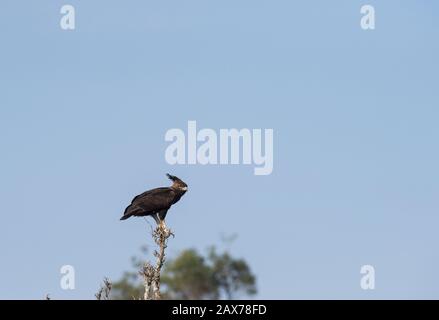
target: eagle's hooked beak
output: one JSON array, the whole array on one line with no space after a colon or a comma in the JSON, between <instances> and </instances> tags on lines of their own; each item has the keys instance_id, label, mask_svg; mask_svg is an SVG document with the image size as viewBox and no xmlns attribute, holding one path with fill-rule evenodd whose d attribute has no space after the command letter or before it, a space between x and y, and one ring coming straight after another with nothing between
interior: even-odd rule
<instances>
[{"instance_id":1,"label":"eagle's hooked beak","mask_svg":"<svg viewBox=\"0 0 439 320\"><path fill-rule=\"evenodd\" d=\"M181 188L181 190L186 191L188 190L188 187L185 187Z\"/></svg>"}]
</instances>

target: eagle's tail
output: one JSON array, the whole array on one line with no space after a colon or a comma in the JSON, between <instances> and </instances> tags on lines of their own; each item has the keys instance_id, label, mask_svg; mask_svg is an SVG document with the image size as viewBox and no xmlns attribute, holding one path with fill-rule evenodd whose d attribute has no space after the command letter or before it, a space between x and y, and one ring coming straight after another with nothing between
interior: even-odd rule
<instances>
[{"instance_id":1,"label":"eagle's tail","mask_svg":"<svg viewBox=\"0 0 439 320\"><path fill-rule=\"evenodd\" d=\"M136 211L135 209L137 209L131 205L133 204L129 205L125 210L123 216L119 219L121 220L125 220L134 215Z\"/></svg>"},{"instance_id":2,"label":"eagle's tail","mask_svg":"<svg viewBox=\"0 0 439 320\"><path fill-rule=\"evenodd\" d=\"M123 216L119 219L121 220L125 220L129 218L130 216L131 218L131 214L128 214Z\"/></svg>"}]
</instances>

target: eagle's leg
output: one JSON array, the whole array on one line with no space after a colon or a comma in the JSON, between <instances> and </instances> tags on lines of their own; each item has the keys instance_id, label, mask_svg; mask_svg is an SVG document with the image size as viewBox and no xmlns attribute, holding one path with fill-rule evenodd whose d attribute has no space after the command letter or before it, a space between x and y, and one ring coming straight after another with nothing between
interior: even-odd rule
<instances>
[{"instance_id":1,"label":"eagle's leg","mask_svg":"<svg viewBox=\"0 0 439 320\"><path fill-rule=\"evenodd\" d=\"M151 218L152 216L154 220L158 225L160 222L160 220L158 216L157 217L157 213L153 212L155 213L151 214Z\"/></svg>"},{"instance_id":2,"label":"eagle's leg","mask_svg":"<svg viewBox=\"0 0 439 320\"><path fill-rule=\"evenodd\" d=\"M159 221L158 223L161 229L166 233L170 232L165 223L165 218L168 210L166 209L161 211L160 210L157 214L157 217Z\"/></svg>"}]
</instances>

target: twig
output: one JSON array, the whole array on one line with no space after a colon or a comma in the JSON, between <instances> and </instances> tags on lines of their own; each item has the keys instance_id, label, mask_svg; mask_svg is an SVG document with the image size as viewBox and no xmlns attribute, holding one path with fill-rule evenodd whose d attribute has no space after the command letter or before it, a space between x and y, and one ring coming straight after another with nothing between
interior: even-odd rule
<instances>
[{"instance_id":1,"label":"twig","mask_svg":"<svg viewBox=\"0 0 439 320\"><path fill-rule=\"evenodd\" d=\"M103 285L102 284L99 290L95 295L96 299L99 300L110 300L110 293L112 288L112 284L110 280L108 278L104 278Z\"/></svg>"},{"instance_id":2,"label":"twig","mask_svg":"<svg viewBox=\"0 0 439 320\"><path fill-rule=\"evenodd\" d=\"M153 266L148 262L146 262L143 266L141 271L139 271L139 274L143 277L144 281L145 292L144 295L144 300L151 300L153 296L152 293L152 284L154 280L155 271Z\"/></svg>"}]
</instances>

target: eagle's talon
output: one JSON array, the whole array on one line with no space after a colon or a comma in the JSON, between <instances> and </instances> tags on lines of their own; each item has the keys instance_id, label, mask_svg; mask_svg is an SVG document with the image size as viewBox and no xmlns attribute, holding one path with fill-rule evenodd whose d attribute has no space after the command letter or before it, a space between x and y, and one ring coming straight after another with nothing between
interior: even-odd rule
<instances>
[{"instance_id":1,"label":"eagle's talon","mask_svg":"<svg viewBox=\"0 0 439 320\"><path fill-rule=\"evenodd\" d=\"M172 231L168 228L167 227L164 221L165 220L161 220L158 226L159 231L166 237L170 237L168 236L173 235Z\"/></svg>"}]
</instances>

